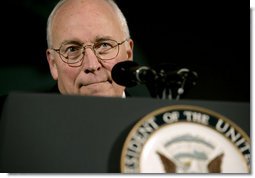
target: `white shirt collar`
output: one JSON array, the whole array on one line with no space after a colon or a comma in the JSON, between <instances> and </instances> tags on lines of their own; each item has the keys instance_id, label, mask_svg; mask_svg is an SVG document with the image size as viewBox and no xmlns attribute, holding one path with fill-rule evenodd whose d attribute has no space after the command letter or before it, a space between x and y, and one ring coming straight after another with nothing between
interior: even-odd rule
<instances>
[{"instance_id":1,"label":"white shirt collar","mask_svg":"<svg viewBox=\"0 0 255 178\"><path fill-rule=\"evenodd\" d=\"M126 96L125 92L123 92L122 97L122 98L126 98Z\"/></svg>"}]
</instances>

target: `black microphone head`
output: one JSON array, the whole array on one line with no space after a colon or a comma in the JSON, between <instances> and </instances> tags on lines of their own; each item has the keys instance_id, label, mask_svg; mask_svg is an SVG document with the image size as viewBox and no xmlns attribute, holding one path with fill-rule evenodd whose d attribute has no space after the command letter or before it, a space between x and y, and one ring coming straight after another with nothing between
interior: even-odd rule
<instances>
[{"instance_id":1,"label":"black microphone head","mask_svg":"<svg viewBox=\"0 0 255 178\"><path fill-rule=\"evenodd\" d=\"M130 87L137 85L137 83L134 79L133 81L133 74L129 72L131 68L137 68L139 65L135 62L127 60L127 61L120 62L116 64L115 65L112 69L111 73L112 77L113 80L118 84L123 86Z\"/></svg>"}]
</instances>

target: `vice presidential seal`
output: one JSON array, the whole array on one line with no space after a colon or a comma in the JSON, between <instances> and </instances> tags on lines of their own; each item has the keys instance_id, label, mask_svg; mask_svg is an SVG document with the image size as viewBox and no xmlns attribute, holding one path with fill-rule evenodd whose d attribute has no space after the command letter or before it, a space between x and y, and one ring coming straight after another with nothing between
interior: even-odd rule
<instances>
[{"instance_id":1,"label":"vice presidential seal","mask_svg":"<svg viewBox=\"0 0 255 178\"><path fill-rule=\"evenodd\" d=\"M124 144L121 157L121 172L128 173L250 173L250 140L246 133L234 123L227 118L220 114L202 107L183 105L176 105L162 108L155 111L142 118L131 130Z\"/></svg>"}]
</instances>

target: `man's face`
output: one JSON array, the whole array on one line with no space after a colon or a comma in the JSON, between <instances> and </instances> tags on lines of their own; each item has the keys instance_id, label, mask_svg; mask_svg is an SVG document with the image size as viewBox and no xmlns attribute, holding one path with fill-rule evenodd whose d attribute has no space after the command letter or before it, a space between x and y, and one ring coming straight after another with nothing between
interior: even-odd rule
<instances>
[{"instance_id":1,"label":"man's face","mask_svg":"<svg viewBox=\"0 0 255 178\"><path fill-rule=\"evenodd\" d=\"M53 48L57 49L64 43L82 43L92 45L96 42L106 38L120 42L124 41L126 37L124 35L117 17L110 6L101 0L87 0L85 1L69 1L60 8L53 21L52 32L52 38ZM47 49L47 56L53 78L58 81L58 88L62 94L94 95L95 96L122 96L125 87L116 84L112 79L111 74L111 70L116 63L126 60L132 60L133 54L132 50L133 46L132 40L128 40L119 46L119 54L113 59L103 61L97 58L91 48L86 48L84 57L81 65L77 67L73 67L62 61L58 53L51 49Z\"/></svg>"}]
</instances>

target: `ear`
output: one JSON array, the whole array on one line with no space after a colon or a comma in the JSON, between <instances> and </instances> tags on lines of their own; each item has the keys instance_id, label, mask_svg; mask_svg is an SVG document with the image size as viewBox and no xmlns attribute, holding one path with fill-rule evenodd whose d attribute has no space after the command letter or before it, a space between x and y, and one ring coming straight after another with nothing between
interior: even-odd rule
<instances>
[{"instance_id":1,"label":"ear","mask_svg":"<svg viewBox=\"0 0 255 178\"><path fill-rule=\"evenodd\" d=\"M128 60L133 61L133 51L134 43L132 39L129 39L128 42L127 50Z\"/></svg>"},{"instance_id":2,"label":"ear","mask_svg":"<svg viewBox=\"0 0 255 178\"><path fill-rule=\"evenodd\" d=\"M52 53L51 49L47 49L46 53L47 59L49 66L51 74L54 80L57 80L58 78L58 70L55 57Z\"/></svg>"}]
</instances>

